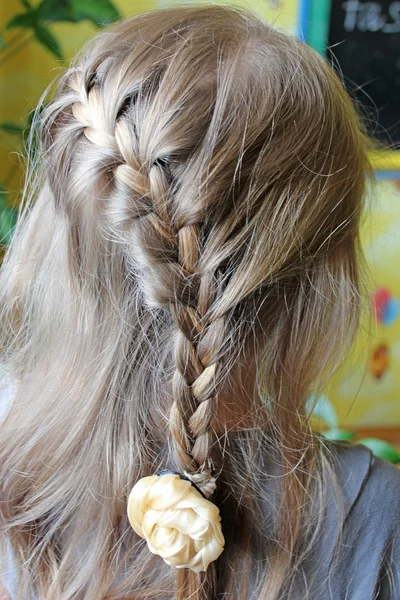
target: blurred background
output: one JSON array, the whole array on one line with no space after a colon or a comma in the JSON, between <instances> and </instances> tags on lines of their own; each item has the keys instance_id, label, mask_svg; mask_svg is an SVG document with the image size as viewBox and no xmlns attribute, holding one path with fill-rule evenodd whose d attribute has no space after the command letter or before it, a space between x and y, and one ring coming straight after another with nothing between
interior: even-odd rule
<instances>
[{"instance_id":1,"label":"blurred background","mask_svg":"<svg viewBox=\"0 0 400 600\"><path fill-rule=\"evenodd\" d=\"M369 292L365 302L372 307L372 323L365 321L352 354L345 362L316 408L316 417L327 430L327 436L350 439L353 435L379 438L400 446L400 160L400 99L400 2L385 0L378 2L331 0L253 0L247 2L236 0L235 5L252 9L272 24L292 35L298 36L328 58L341 73L350 92L361 104L372 135L387 147L373 157L378 182L368 194L368 209L362 234L370 272ZM109 23L154 8L180 4L178 0L8 0L0 0L0 231L2 253L9 242L16 217L24 173L23 148L30 125L31 113L46 87L63 69L87 39ZM399 454L391 456L393 462L400 462ZM218 5L231 3L218 0ZM386 447L385 452L395 451Z\"/></svg>"}]
</instances>

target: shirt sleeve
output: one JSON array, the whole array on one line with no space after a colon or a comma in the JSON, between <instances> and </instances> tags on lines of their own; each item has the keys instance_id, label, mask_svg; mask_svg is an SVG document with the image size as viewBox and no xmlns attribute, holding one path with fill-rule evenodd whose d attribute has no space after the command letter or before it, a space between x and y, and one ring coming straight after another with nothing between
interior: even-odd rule
<instances>
[{"instance_id":1,"label":"shirt sleeve","mask_svg":"<svg viewBox=\"0 0 400 600\"><path fill-rule=\"evenodd\" d=\"M384 464L383 468L382 461L376 461L376 466L384 469L390 477L390 480L382 481L380 488L384 496L382 503L391 523L388 529L385 550L382 555L381 568L377 585L377 600L400 600L400 471Z\"/></svg>"},{"instance_id":2,"label":"shirt sleeve","mask_svg":"<svg viewBox=\"0 0 400 600\"><path fill-rule=\"evenodd\" d=\"M354 594L359 593L365 586L365 598L380 600L400 600L400 470L386 461L373 457L368 478L358 499L352 510L347 527L346 541L348 545L347 559L353 568L353 575L350 585Z\"/></svg>"}]
</instances>

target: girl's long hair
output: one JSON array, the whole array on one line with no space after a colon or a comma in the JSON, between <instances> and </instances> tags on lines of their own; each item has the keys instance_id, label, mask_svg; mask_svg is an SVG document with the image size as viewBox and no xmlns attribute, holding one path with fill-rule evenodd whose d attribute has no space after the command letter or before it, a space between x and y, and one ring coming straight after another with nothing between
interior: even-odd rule
<instances>
[{"instance_id":1,"label":"girl's long hair","mask_svg":"<svg viewBox=\"0 0 400 600\"><path fill-rule=\"evenodd\" d=\"M19 599L57 600L254 598L272 600L289 597L316 536L323 495L321 452L310 430L305 402L311 392L319 389L346 352L358 323L360 304L359 224L368 166L368 140L356 110L330 65L303 43L276 30L244 11L214 6L169 9L142 14L101 33L59 81L57 94L37 118L38 153L31 169L21 215L0 274L1 360L16 385L12 405L0 427L0 479L2 542L9 540L19 570ZM217 478L217 489L211 499L220 507L226 546L222 556L201 575L168 567L130 528L126 513L127 497L136 480L164 468L193 472L208 467Z\"/></svg>"}]
</instances>

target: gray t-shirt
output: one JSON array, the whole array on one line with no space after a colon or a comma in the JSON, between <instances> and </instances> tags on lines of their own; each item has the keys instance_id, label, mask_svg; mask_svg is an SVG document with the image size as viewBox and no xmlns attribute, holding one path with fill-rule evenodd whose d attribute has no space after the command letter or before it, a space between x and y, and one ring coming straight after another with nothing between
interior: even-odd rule
<instances>
[{"instance_id":1,"label":"gray t-shirt","mask_svg":"<svg viewBox=\"0 0 400 600\"><path fill-rule=\"evenodd\" d=\"M314 600L400 600L400 471L392 465L376 457L364 446L337 443L329 445L329 452L333 457L334 470L340 491L340 506L331 480L326 483L326 505L324 519L315 547L296 583L293 599L300 600L307 598Z\"/></svg>"},{"instance_id":2,"label":"gray t-shirt","mask_svg":"<svg viewBox=\"0 0 400 600\"><path fill-rule=\"evenodd\" d=\"M291 600L388 600L400 600L400 471L385 461L375 458L367 448L340 443L331 445L329 450L334 459L334 467L341 495L340 509L337 500L336 491L326 482L327 500L323 524L313 550L292 589ZM2 577L4 584L14 600L17 575L10 555L2 564Z\"/></svg>"}]
</instances>

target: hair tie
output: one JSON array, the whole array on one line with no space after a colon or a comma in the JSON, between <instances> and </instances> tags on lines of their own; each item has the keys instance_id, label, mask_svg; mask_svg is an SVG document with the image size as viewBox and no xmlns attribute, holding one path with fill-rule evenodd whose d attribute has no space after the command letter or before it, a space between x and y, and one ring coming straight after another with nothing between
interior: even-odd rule
<instances>
[{"instance_id":1,"label":"hair tie","mask_svg":"<svg viewBox=\"0 0 400 600\"><path fill-rule=\"evenodd\" d=\"M164 470L155 475L142 478L135 484L129 496L127 509L130 523L135 532L146 541L151 552L160 556L168 565L178 568L187 568L197 573L207 570L209 564L218 558L223 551L225 542L221 527L221 519L218 507L208 499L195 482L204 482L206 476L201 474L194 475L182 474L169 470ZM215 490L215 480L209 478L205 485L206 490Z\"/></svg>"}]
</instances>

